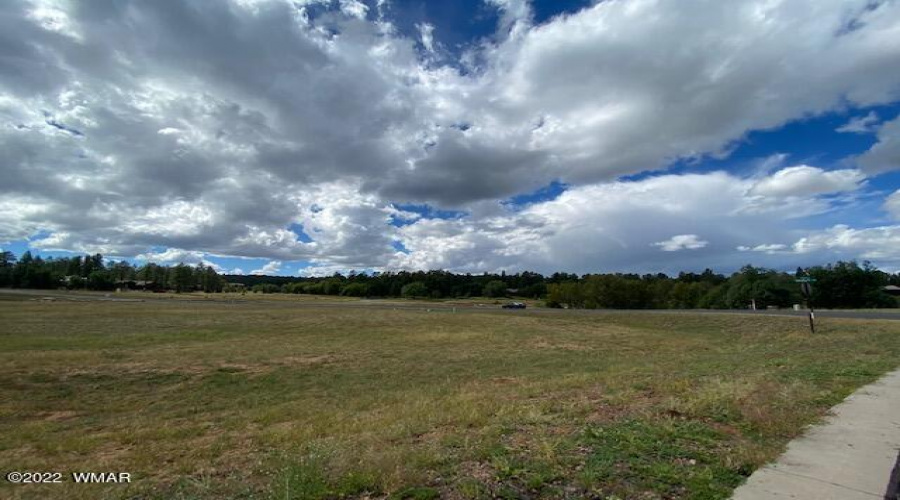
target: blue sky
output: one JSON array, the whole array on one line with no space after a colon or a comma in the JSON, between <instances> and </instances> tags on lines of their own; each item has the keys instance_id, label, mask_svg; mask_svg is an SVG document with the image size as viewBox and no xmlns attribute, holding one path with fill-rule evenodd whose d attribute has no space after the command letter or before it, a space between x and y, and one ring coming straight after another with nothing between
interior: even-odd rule
<instances>
[{"instance_id":1,"label":"blue sky","mask_svg":"<svg viewBox=\"0 0 900 500\"><path fill-rule=\"evenodd\" d=\"M727 5L698 0L545 1L469 0L459 2L328 0L221 2L200 9L188 2L120 5L120 10L39 0L22 0L2 6L0 50L13 55L0 69L0 140L5 152L0 190L0 248L51 256L97 252L138 262L206 262L225 272L323 275L351 270L447 269L459 271L673 272L711 267L725 273L748 263L785 269L846 259L869 260L890 271L900 269L900 69L900 48L890 42L900 25L900 5L859 0L736 1Z\"/></svg>"},{"instance_id":2,"label":"blue sky","mask_svg":"<svg viewBox=\"0 0 900 500\"><path fill-rule=\"evenodd\" d=\"M497 9L481 0L463 0L451 2L412 0L398 0L390 2L389 11L399 30L409 35L417 33L417 25L427 23L435 26L434 38L449 52L456 54L482 39L494 37L501 14ZM558 15L576 12L592 3L588 0L562 0L546 1L531 2L535 23L543 23ZM376 2L366 2L373 7Z\"/></svg>"}]
</instances>

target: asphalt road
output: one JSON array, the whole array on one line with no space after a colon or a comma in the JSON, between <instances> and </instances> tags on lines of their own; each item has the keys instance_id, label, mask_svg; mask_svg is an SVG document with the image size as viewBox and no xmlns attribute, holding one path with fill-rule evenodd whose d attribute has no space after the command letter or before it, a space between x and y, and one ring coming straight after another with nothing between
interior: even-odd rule
<instances>
[{"instance_id":1,"label":"asphalt road","mask_svg":"<svg viewBox=\"0 0 900 500\"><path fill-rule=\"evenodd\" d=\"M815 310L815 317L830 318L828 317L840 318L863 319L873 319L900 320L900 312L865 311L843 310ZM760 311L759 314L785 315L792 316L807 316L808 311L794 311L787 310L783 311Z\"/></svg>"},{"instance_id":2,"label":"asphalt road","mask_svg":"<svg viewBox=\"0 0 900 500\"><path fill-rule=\"evenodd\" d=\"M815 310L814 314L816 318L874 319L885 320L900 320L900 311L896 310L886 311L864 310ZM756 315L795 316L804 318L808 316L808 310L795 311L791 310L761 310L757 311L745 310L717 310L695 309L693 310L645 310L641 312L650 313L686 313L733 314ZM604 310L599 312L614 312L616 311Z\"/></svg>"},{"instance_id":3,"label":"asphalt road","mask_svg":"<svg viewBox=\"0 0 900 500\"><path fill-rule=\"evenodd\" d=\"M897 460L893 470L891 479L891 483L888 488L887 494L885 496L885 500L900 500L900 454L898 454Z\"/></svg>"},{"instance_id":4,"label":"asphalt road","mask_svg":"<svg viewBox=\"0 0 900 500\"><path fill-rule=\"evenodd\" d=\"M204 304L225 304L244 305L261 304L294 308L320 308L324 307L394 309L440 312L502 312L507 314L596 315L629 313L660 314L724 314L769 315L807 317L808 311L778 310L707 310L703 309L681 310L582 310L555 309L531 307L525 310L502 310L498 304L457 304L442 302L412 301L383 299L359 300L269 300L262 298L243 299L234 297L221 297L205 298L195 297L180 299L171 296L140 292L131 292L122 294L110 293L44 290L0 289L0 302L7 300L52 300L86 302L96 301L111 302L151 302L158 301L195 304L200 307ZM900 320L900 309L886 310L815 310L816 318L834 318L892 320Z\"/></svg>"}]
</instances>

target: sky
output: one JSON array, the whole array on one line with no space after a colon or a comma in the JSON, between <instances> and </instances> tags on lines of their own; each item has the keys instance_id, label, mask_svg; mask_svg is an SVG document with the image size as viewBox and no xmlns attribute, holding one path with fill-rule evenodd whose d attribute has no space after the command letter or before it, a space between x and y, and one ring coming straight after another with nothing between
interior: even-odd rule
<instances>
[{"instance_id":1,"label":"sky","mask_svg":"<svg viewBox=\"0 0 900 500\"><path fill-rule=\"evenodd\" d=\"M540 0L290 0L128 1L0 1L0 249L54 256L94 253L138 263L206 263L225 273L320 276L336 272L446 269L455 272L667 272L713 270L728 273L748 264L788 270L842 260L870 261L890 273L900 269L900 0Z\"/></svg>"}]
</instances>

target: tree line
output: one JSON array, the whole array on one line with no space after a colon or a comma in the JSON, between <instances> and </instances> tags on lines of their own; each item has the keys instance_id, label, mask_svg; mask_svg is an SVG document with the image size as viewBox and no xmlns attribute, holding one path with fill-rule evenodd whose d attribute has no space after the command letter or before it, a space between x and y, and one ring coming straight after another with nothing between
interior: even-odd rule
<instances>
[{"instance_id":1,"label":"tree line","mask_svg":"<svg viewBox=\"0 0 900 500\"><path fill-rule=\"evenodd\" d=\"M802 277L814 279L810 301L817 308L882 308L899 306L897 299L884 291L884 286L900 284L900 275L882 272L866 261L862 266L852 261L814 267L789 273L747 265L727 278L708 270L701 274L683 273L673 279L663 274L638 276L633 274L592 274L564 283L548 285L547 305L552 307L634 309L733 309L777 307L781 308L805 303L799 285L795 280Z\"/></svg>"},{"instance_id":2,"label":"tree line","mask_svg":"<svg viewBox=\"0 0 900 500\"><path fill-rule=\"evenodd\" d=\"M101 254L69 257L53 257L43 258L26 251L18 259L12 252L4 251L0 253L0 287L47 289L59 288L110 291L119 288L139 288L152 291L162 291L171 290L179 292L199 291L210 292L221 292L227 288L227 281L211 267L200 264L192 266L181 263L174 266L166 266L150 263L138 267L126 261L116 261L106 262Z\"/></svg>"},{"instance_id":3,"label":"tree line","mask_svg":"<svg viewBox=\"0 0 900 500\"><path fill-rule=\"evenodd\" d=\"M335 274L327 277L309 277L220 275L211 266L182 264L167 266L152 263L136 266L126 261L105 262L101 254L71 257L41 258L26 251L19 259L9 251L0 253L0 287L108 290L137 287L147 290L202 291L210 293L242 290L260 293L281 293L368 297L447 298L481 297L496 298L512 297L543 299L549 307L634 309L681 309L704 308L716 309L782 307L804 302L795 279L802 275L815 279L811 300L817 308L863 308L898 307L897 299L883 291L886 285L900 285L900 275L880 271L869 263L839 262L789 273L747 265L728 277L708 269L701 273L683 272L674 277L663 274L584 274L556 273L546 276L535 272L459 274L446 271L432 271Z\"/></svg>"},{"instance_id":4,"label":"tree line","mask_svg":"<svg viewBox=\"0 0 900 500\"><path fill-rule=\"evenodd\" d=\"M558 273L548 277L533 272L509 273L460 274L439 270L434 271L363 273L351 271L346 275L338 273L327 277L281 277L233 275L225 276L230 283L239 283L247 286L249 290L264 293L291 293L364 297L452 298L459 297L490 297L499 298L512 296L534 298L546 296L547 284L568 279L577 279L577 275Z\"/></svg>"}]
</instances>

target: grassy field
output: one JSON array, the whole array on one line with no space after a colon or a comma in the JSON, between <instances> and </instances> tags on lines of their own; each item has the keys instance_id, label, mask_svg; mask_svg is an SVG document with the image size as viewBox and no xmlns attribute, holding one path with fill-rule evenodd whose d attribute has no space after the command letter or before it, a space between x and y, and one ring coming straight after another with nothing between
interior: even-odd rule
<instances>
[{"instance_id":1,"label":"grassy field","mask_svg":"<svg viewBox=\"0 0 900 500\"><path fill-rule=\"evenodd\" d=\"M787 442L854 389L897 367L900 356L900 321L821 320L818 335L810 336L803 318L705 314L542 314L538 311L420 311L375 307L341 307L326 301L257 300L237 303L169 300L138 302L72 302L0 301L0 471L131 471L134 481L126 485L13 485L0 481L1 498L643 498L725 498L754 469L777 456Z\"/></svg>"}]
</instances>

